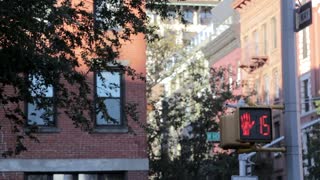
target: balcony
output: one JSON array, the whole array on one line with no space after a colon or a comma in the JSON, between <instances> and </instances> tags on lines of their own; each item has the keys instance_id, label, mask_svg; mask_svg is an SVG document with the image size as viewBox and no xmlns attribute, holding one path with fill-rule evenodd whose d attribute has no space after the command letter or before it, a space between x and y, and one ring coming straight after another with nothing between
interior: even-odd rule
<instances>
[{"instance_id":1,"label":"balcony","mask_svg":"<svg viewBox=\"0 0 320 180\"><path fill-rule=\"evenodd\" d=\"M248 64L247 65L243 64L239 66L242 69L249 73L251 73L260 68L264 66L264 65L267 61L268 60L268 56L252 56L250 60L252 61Z\"/></svg>"}]
</instances>

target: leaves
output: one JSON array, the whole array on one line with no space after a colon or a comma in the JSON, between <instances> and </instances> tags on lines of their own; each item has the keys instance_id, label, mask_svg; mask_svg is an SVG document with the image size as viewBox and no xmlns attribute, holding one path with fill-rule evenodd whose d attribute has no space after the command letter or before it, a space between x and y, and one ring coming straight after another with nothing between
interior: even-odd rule
<instances>
[{"instance_id":1,"label":"leaves","mask_svg":"<svg viewBox=\"0 0 320 180\"><path fill-rule=\"evenodd\" d=\"M28 136L35 139L33 131L25 132L24 128L27 124L27 117L23 104L36 102L42 109L50 105L44 96L43 87L53 86L55 96L52 100L57 108L62 108L76 126L89 131L93 126L92 115L95 111L92 94L92 71L110 70L110 64L117 65L128 77L144 80L144 76L133 69L116 63L120 49L125 41L131 41L132 37L140 33L146 34L146 37L153 36L153 29L147 26L146 8L164 15L166 10L166 0L155 0L139 1L135 0L125 1L121 0L93 1L77 1L77 4L70 0L63 0L59 1L53 0L1 0L0 5L0 57L1 61L0 68L0 105L6 116L1 117L0 126L10 124L19 137ZM23 146L23 139L19 138L16 142L17 146L6 155L14 154L26 150ZM28 75L36 75L42 78L40 83L34 86ZM98 14L97 7L101 7ZM13 109L20 109L19 113Z\"/></svg>"},{"instance_id":2,"label":"leaves","mask_svg":"<svg viewBox=\"0 0 320 180\"><path fill-rule=\"evenodd\" d=\"M320 134L320 125L318 124L315 125L309 128L305 131L306 135L307 144L307 148L305 152L304 153L304 167L307 169L308 173L304 176L308 179L317 179L320 175L320 150L319 152L320 140L319 138Z\"/></svg>"},{"instance_id":3,"label":"leaves","mask_svg":"<svg viewBox=\"0 0 320 180\"><path fill-rule=\"evenodd\" d=\"M219 129L217 122L219 116L225 112L223 105L225 101L234 98L229 88L215 88L216 84L211 84L216 79L223 79L225 69L211 69L211 73L209 77L203 73L199 74L197 70L193 71L189 74L189 80L185 79L180 91L166 98L162 98L161 105L156 101L150 101L149 103L153 104L154 109L150 114L150 121L148 125L149 156L151 169L150 174L156 179L205 179L209 177L220 179L230 179L231 175L236 174L237 168L237 159L233 154L223 153L214 153L214 144L206 141L206 132L215 131ZM220 81L221 85L226 86L224 81Z\"/></svg>"}]
</instances>

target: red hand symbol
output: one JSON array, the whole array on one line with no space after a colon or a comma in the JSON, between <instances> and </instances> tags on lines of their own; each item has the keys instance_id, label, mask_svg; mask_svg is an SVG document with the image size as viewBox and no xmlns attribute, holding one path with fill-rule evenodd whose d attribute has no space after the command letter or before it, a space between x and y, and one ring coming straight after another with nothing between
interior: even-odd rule
<instances>
[{"instance_id":1,"label":"red hand symbol","mask_svg":"<svg viewBox=\"0 0 320 180\"><path fill-rule=\"evenodd\" d=\"M251 121L251 117L249 113L246 113L242 115L240 119L241 119L241 128L243 132L242 135L244 136L248 136L250 135L250 131L253 126L256 123L253 121Z\"/></svg>"}]
</instances>

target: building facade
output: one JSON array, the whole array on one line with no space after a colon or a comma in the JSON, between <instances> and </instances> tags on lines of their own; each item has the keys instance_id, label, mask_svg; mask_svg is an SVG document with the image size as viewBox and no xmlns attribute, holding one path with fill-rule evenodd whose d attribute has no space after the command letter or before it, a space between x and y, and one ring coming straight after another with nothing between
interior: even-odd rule
<instances>
[{"instance_id":1,"label":"building facade","mask_svg":"<svg viewBox=\"0 0 320 180\"><path fill-rule=\"evenodd\" d=\"M309 150L313 144L312 145L312 140L314 136L315 131L318 131L319 121L320 123L319 112L319 107L318 103L319 99L319 80L320 82L319 75L320 58L319 54L320 38L317 32L318 32L320 28L319 24L320 12L320 2L316 0L312 0L312 24L296 33L297 47L297 56L298 74L299 90L301 119L302 133L303 153L305 156L303 163L304 163L304 173L305 177L311 175L308 169L317 164L314 152ZM300 6L308 2L309 2L304 0L296 3ZM310 178L317 176L316 174L312 174Z\"/></svg>"},{"instance_id":2,"label":"building facade","mask_svg":"<svg viewBox=\"0 0 320 180\"><path fill-rule=\"evenodd\" d=\"M316 33L319 28L319 1L312 1L312 24L309 26L301 30L296 34L297 44L297 62L299 67L298 71L299 75L299 79L301 106L301 122L304 123L316 118L314 112L315 114L315 101L318 100L319 94L319 57L319 52L316 50L319 45L319 37L318 33ZM309 1L301 1L302 5L303 4Z\"/></svg>"},{"instance_id":3,"label":"building facade","mask_svg":"<svg viewBox=\"0 0 320 180\"><path fill-rule=\"evenodd\" d=\"M232 6L240 12L242 58L240 63L244 73L242 77L246 87L243 92L247 95L252 95L252 100L259 105L264 105L283 104L282 92L281 87L282 82L281 71L281 36L280 32L281 24L281 13L280 1L257 1L235 0ZM312 0L312 24L296 33L296 46L298 91L299 95L298 100L299 104L302 135L303 153L307 155L309 141L312 135L313 126L320 122L316 104L319 96L319 54L318 50L319 44L319 35L316 33L319 29L319 1ZM273 159L272 171L268 171L271 179L282 179L286 176L286 172L284 158L284 154L278 153L275 153L263 156ZM284 134L283 117L281 113L274 111L273 122L273 131L274 139ZM311 166L315 164L314 159L304 159L304 165ZM296 9L308 1L296 1ZM304 167L304 175L307 176L309 172Z\"/></svg>"},{"instance_id":4,"label":"building facade","mask_svg":"<svg viewBox=\"0 0 320 180\"><path fill-rule=\"evenodd\" d=\"M243 95L250 96L251 103L258 105L270 105L283 104L282 89L281 48L281 35L280 31L281 25L281 20L280 1L276 0L256 0L252 1L244 0L235 0L232 7L240 13L240 37L241 41L242 55L239 68L242 68L241 78L243 87L242 91ZM257 158L260 161L255 164L256 168L263 165L264 167L259 169L265 169L265 171L260 171L256 170L257 175L268 178L277 179L282 179L285 174L284 155L280 153L258 153ZM283 119L283 114L279 111L273 111L273 137L276 139L284 134ZM269 164L260 163L268 159ZM273 158L273 162L269 160Z\"/></svg>"},{"instance_id":5,"label":"building facade","mask_svg":"<svg viewBox=\"0 0 320 180\"><path fill-rule=\"evenodd\" d=\"M0 159L0 180L57 180L62 179L67 180L98 180L102 179L123 180L139 180L148 179L149 163L147 153L147 142L145 130L130 119L125 119L124 108L124 104L129 103L134 103L139 104L138 109L140 115L139 119L142 123L146 123L146 86L144 81L132 80L131 77L120 72L112 72L104 71L100 73L105 79L101 79L94 72L90 72L87 80L94 90L95 94L92 93L92 97L104 99L104 103L110 110L109 115L113 117L116 122L109 122L104 120L101 114L96 114L93 119L95 125L94 130L89 132L76 127L74 123L65 113L63 109L56 109L55 114L49 117L50 123L45 123L41 116L41 109L34 107L33 104L26 104L26 113L31 123L41 126L36 135L40 143L27 139L24 140L27 150L20 154ZM120 50L119 63L129 66L138 72L144 74L146 73L146 44L144 35L140 34L131 37L132 41L125 42ZM1 152L9 150L10 147L14 147L15 139L9 125L1 128ZM47 86L46 97L50 98L55 96L53 87ZM116 88L108 89L110 84L116 84ZM108 93L112 94L112 98L104 97ZM5 113L1 110L0 117L2 119ZM92 1L86 1L93 9ZM70 87L67 88L73 91L76 87ZM134 134L128 130L131 129Z\"/></svg>"}]
</instances>

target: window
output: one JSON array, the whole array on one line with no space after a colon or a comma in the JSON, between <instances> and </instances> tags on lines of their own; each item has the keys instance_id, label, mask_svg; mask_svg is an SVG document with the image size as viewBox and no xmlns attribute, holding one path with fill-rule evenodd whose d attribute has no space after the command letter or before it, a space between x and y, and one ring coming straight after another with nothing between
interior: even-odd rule
<instances>
[{"instance_id":1,"label":"window","mask_svg":"<svg viewBox=\"0 0 320 180\"><path fill-rule=\"evenodd\" d=\"M244 60L245 62L249 61L249 47L248 40L248 36L245 36L243 40L243 42L245 50Z\"/></svg>"},{"instance_id":2,"label":"window","mask_svg":"<svg viewBox=\"0 0 320 180\"><path fill-rule=\"evenodd\" d=\"M265 24L264 23L262 27L263 35L263 44L264 48L263 51L264 55L267 55L268 51L267 36L267 25Z\"/></svg>"},{"instance_id":3,"label":"window","mask_svg":"<svg viewBox=\"0 0 320 180\"><path fill-rule=\"evenodd\" d=\"M273 77L274 97L275 99L279 99L280 97L280 88L279 84L280 82L280 78L279 73L277 69L276 69L274 70L273 71Z\"/></svg>"},{"instance_id":4,"label":"window","mask_svg":"<svg viewBox=\"0 0 320 180\"><path fill-rule=\"evenodd\" d=\"M29 76L29 81L30 79L31 84L29 88L33 101L27 103L27 119L28 117L27 123L28 125L47 126L55 126L54 111L54 97L53 86L51 85L47 85L42 77L43 76L31 75L33 76Z\"/></svg>"},{"instance_id":5,"label":"window","mask_svg":"<svg viewBox=\"0 0 320 180\"><path fill-rule=\"evenodd\" d=\"M241 70L240 66L241 64L239 60L237 60L237 77L236 84L237 86L235 87L239 88L241 84Z\"/></svg>"},{"instance_id":6,"label":"window","mask_svg":"<svg viewBox=\"0 0 320 180\"><path fill-rule=\"evenodd\" d=\"M271 20L272 35L273 36L272 39L272 46L273 48L277 48L277 24L276 19L274 16Z\"/></svg>"},{"instance_id":7,"label":"window","mask_svg":"<svg viewBox=\"0 0 320 180\"><path fill-rule=\"evenodd\" d=\"M123 125L122 112L123 97L122 96L123 92L122 81L122 74L120 71L110 72L105 71L95 75L96 77L96 125L99 126L118 125Z\"/></svg>"},{"instance_id":8,"label":"window","mask_svg":"<svg viewBox=\"0 0 320 180\"><path fill-rule=\"evenodd\" d=\"M303 45L302 50L303 60L305 57L306 59L308 55L308 51L307 36L307 29L303 29L302 32L302 47Z\"/></svg>"},{"instance_id":9,"label":"window","mask_svg":"<svg viewBox=\"0 0 320 180\"><path fill-rule=\"evenodd\" d=\"M189 9L185 10L184 9L183 15L183 19L186 23L193 24L193 11Z\"/></svg>"},{"instance_id":10,"label":"window","mask_svg":"<svg viewBox=\"0 0 320 180\"><path fill-rule=\"evenodd\" d=\"M204 25L208 25L210 22L212 18L212 14L210 10L211 9L203 9L202 11L201 9L200 16L200 24Z\"/></svg>"},{"instance_id":11,"label":"window","mask_svg":"<svg viewBox=\"0 0 320 180\"><path fill-rule=\"evenodd\" d=\"M253 33L254 43L254 52L255 50L254 55L257 55L255 56L259 55L259 37L258 32L256 29Z\"/></svg>"},{"instance_id":12,"label":"window","mask_svg":"<svg viewBox=\"0 0 320 180\"><path fill-rule=\"evenodd\" d=\"M265 104L269 104L270 102L270 86L269 77L270 76L266 75L264 77L264 96Z\"/></svg>"},{"instance_id":13,"label":"window","mask_svg":"<svg viewBox=\"0 0 320 180\"><path fill-rule=\"evenodd\" d=\"M302 83L304 84L302 86L303 90L303 100L304 98L303 108L304 112L308 112L310 110L309 99L309 90L308 86L309 82L308 79L304 79Z\"/></svg>"},{"instance_id":14,"label":"window","mask_svg":"<svg viewBox=\"0 0 320 180\"><path fill-rule=\"evenodd\" d=\"M116 173L101 173L97 174L81 173L39 173L31 173L26 175L26 180L125 180L125 173L118 173L114 172Z\"/></svg>"},{"instance_id":15,"label":"window","mask_svg":"<svg viewBox=\"0 0 320 180\"><path fill-rule=\"evenodd\" d=\"M167 12L168 18L168 22L173 23L174 23L176 18L177 18L177 14L174 10L170 10Z\"/></svg>"}]
</instances>

